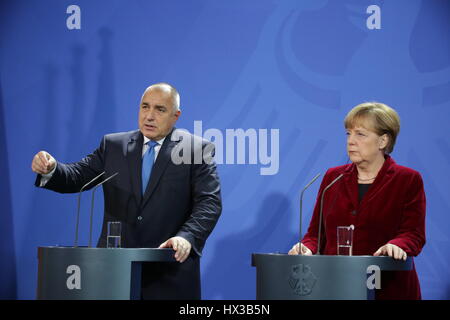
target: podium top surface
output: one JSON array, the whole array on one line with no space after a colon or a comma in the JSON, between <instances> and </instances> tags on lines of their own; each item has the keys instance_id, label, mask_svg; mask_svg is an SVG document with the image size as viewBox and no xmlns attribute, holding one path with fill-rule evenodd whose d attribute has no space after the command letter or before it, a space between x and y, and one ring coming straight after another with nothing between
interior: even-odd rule
<instances>
[{"instance_id":1,"label":"podium top surface","mask_svg":"<svg viewBox=\"0 0 450 320\"><path fill-rule=\"evenodd\" d=\"M348 256L326 255L313 255L309 256L299 255L292 255L276 253L252 253L252 266L257 266L261 264L274 263L284 263L301 264L299 263L307 264L311 263L343 265L351 265L355 266L358 265L365 266L376 265L382 270L389 271L398 270L396 271L407 270L412 270L413 258L409 257L405 260L396 260L391 257L385 256Z\"/></svg>"},{"instance_id":2,"label":"podium top surface","mask_svg":"<svg viewBox=\"0 0 450 320\"><path fill-rule=\"evenodd\" d=\"M49 247L38 247L38 256L47 255L69 256L89 258L94 257L98 259L104 258L105 259L116 259L140 262L150 261L167 262L176 262L174 255L175 251L169 248L106 248L84 247L47 246Z\"/></svg>"}]
</instances>

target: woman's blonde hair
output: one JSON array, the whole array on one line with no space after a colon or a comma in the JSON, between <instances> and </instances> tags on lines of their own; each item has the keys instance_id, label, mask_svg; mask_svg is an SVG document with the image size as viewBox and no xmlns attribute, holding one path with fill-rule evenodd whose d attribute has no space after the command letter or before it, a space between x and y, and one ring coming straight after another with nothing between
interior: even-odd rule
<instances>
[{"instance_id":1,"label":"woman's blonde hair","mask_svg":"<svg viewBox=\"0 0 450 320\"><path fill-rule=\"evenodd\" d=\"M385 134L389 137L388 142L384 150L384 153L389 154L392 152L398 135L400 130L400 119L398 113L393 109L385 104L377 102L367 102L358 105L351 110L344 119L344 125L347 130L358 126L362 126L369 130L373 131L380 136ZM367 127L368 124L371 127Z\"/></svg>"}]
</instances>

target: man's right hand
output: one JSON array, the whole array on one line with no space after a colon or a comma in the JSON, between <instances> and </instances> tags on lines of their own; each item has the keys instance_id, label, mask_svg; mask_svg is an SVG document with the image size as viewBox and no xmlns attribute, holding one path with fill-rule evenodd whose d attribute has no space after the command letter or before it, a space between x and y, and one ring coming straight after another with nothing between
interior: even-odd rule
<instances>
[{"instance_id":1,"label":"man's right hand","mask_svg":"<svg viewBox=\"0 0 450 320\"><path fill-rule=\"evenodd\" d=\"M50 173L55 167L56 163L56 161L50 154L45 151L39 151L34 157L31 166L32 170L36 173L41 175Z\"/></svg>"}]
</instances>

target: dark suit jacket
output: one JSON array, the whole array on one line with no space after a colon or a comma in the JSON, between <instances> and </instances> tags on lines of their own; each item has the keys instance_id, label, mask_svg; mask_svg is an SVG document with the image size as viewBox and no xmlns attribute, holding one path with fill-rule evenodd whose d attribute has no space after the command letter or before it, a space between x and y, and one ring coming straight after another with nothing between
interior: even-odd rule
<instances>
[{"instance_id":1,"label":"dark suit jacket","mask_svg":"<svg viewBox=\"0 0 450 320\"><path fill-rule=\"evenodd\" d=\"M319 220L320 200L323 190L327 186L343 172L344 176L325 193L323 205L323 221L321 245L321 253L328 255L337 255L337 239L336 230L337 226L347 226L353 224L355 227L353 243L353 255L371 255L382 246L387 243L395 244L404 250L408 256L417 256L420 252L425 243L425 220L426 202L422 178L419 173L409 168L397 165L391 157L387 156L385 162L374 182L359 203L358 194L357 170L354 163L329 169L323 179L318 195L312 219L307 233L301 242L313 251L317 253L317 240ZM382 272L381 279L381 289L376 291L376 299L421 299L419 282L415 269L411 271Z\"/></svg>"},{"instance_id":2,"label":"dark suit jacket","mask_svg":"<svg viewBox=\"0 0 450 320\"><path fill-rule=\"evenodd\" d=\"M213 229L221 213L221 204L220 185L215 163L193 162L199 158L194 154L206 149L212 151L212 144L188 133L175 129L165 138L153 167L149 183L143 196L141 189L141 179L143 136L140 131L109 134L104 137L98 149L77 163L65 164L58 162L56 170L52 177L44 187L62 193L78 192L83 185L102 172L106 170L105 178L117 172L117 176L103 185L104 197L104 221L98 247L106 247L107 221L122 221L122 247L141 247L154 248L173 236L180 236L188 240L192 245L190 257L183 263L169 263L157 267L150 263L145 265L143 271L143 298L154 299L200 299L200 281L199 260L206 240ZM171 152L175 152L187 159L191 159L190 163L175 164L171 159ZM40 181L40 176L37 177L36 186Z\"/></svg>"}]
</instances>

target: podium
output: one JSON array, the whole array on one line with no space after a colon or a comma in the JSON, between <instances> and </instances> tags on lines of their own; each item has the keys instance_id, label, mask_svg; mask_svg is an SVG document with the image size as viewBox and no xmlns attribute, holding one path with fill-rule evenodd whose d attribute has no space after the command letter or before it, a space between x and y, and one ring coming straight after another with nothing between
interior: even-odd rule
<instances>
[{"instance_id":1,"label":"podium","mask_svg":"<svg viewBox=\"0 0 450 320\"><path fill-rule=\"evenodd\" d=\"M310 256L279 254L252 254L252 266L256 267L256 299L261 300L369 300L374 298L374 289L367 284L383 271L391 271L412 270L412 258L408 257L406 261L395 260L391 257L381 256L336 256L326 255Z\"/></svg>"},{"instance_id":2,"label":"podium","mask_svg":"<svg viewBox=\"0 0 450 320\"><path fill-rule=\"evenodd\" d=\"M102 248L80 247L38 247L38 276L37 299L78 300L119 300L140 299L141 281L141 268L143 262L168 263L176 262L173 250L168 248Z\"/></svg>"}]
</instances>

